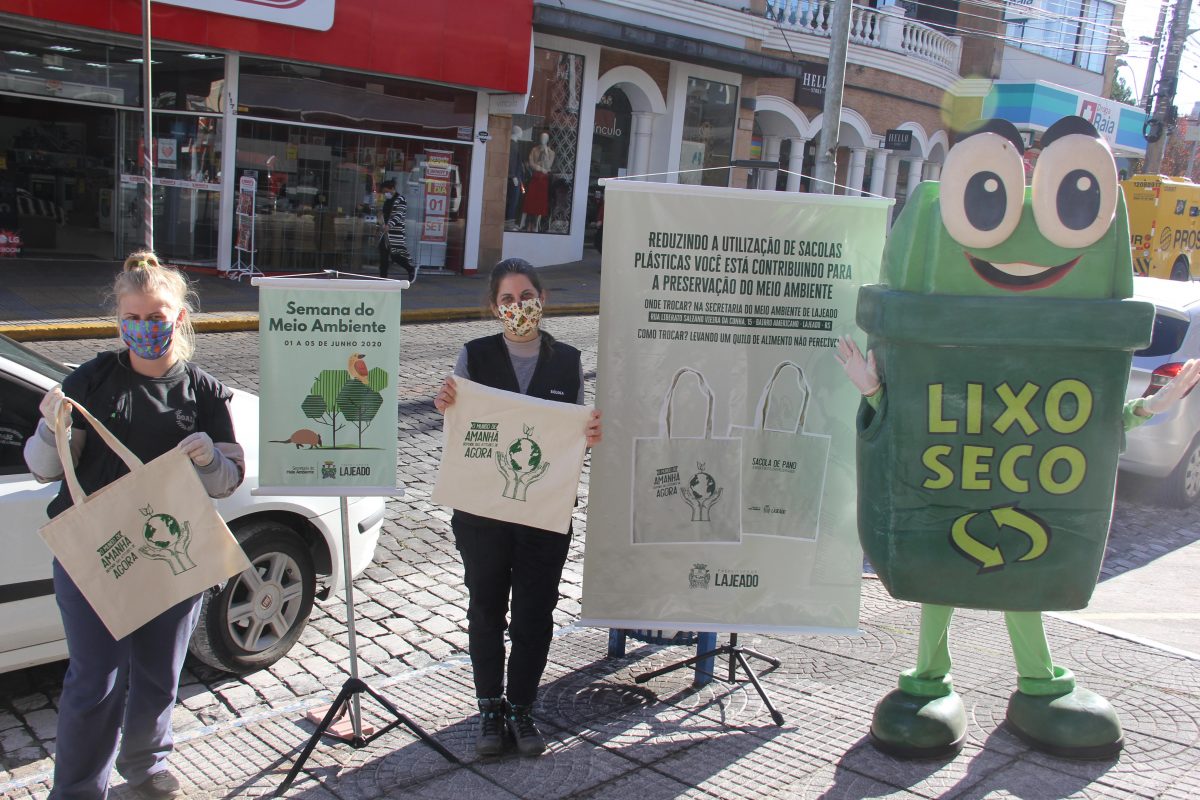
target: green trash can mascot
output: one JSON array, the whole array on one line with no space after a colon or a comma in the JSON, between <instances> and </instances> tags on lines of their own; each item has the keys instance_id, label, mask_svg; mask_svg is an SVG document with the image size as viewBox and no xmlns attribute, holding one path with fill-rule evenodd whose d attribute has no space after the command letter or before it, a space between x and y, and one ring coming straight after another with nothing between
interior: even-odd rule
<instances>
[{"instance_id":1,"label":"green trash can mascot","mask_svg":"<svg viewBox=\"0 0 1200 800\"><path fill-rule=\"evenodd\" d=\"M899 757L945 757L962 749L967 715L951 679L948 632L954 607L1003 610L1019 675L1006 712L1009 727L1031 746L1067 758L1110 758L1124 745L1121 724L1107 700L1077 684L1070 670L1053 662L1040 612L1085 608L1097 581L1111 519L1117 463L1125 431L1175 403L1200 377L1200 363L1189 362L1174 380L1152 396L1124 401L1132 353L1149 342L1155 308L1133 300L1128 222L1112 153L1090 122L1072 115L1047 128L1028 188L1020 134L1007 120L986 120L970 131L949 151L939 182L922 182L912 193L892 229L884 254L881 284L861 288L856 320L869 337L867 357L848 336L839 342L837 357L864 397L858 416L858 510L860 542L881 580L895 598L922 603L917 664L875 708L871 732L877 747Z\"/></svg>"}]
</instances>

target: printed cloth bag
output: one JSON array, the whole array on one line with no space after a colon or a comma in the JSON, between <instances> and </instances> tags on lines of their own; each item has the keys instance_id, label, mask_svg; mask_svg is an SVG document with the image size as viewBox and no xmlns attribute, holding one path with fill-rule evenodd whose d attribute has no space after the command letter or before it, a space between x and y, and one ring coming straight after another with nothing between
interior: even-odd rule
<instances>
[{"instance_id":1,"label":"printed cloth bag","mask_svg":"<svg viewBox=\"0 0 1200 800\"><path fill-rule=\"evenodd\" d=\"M456 400L445 412L442 456L431 500L435 503L480 516L566 534L569 530L586 448L585 430L592 410L588 406L547 400L493 388L456 376Z\"/></svg>"},{"instance_id":2,"label":"printed cloth bag","mask_svg":"<svg viewBox=\"0 0 1200 800\"><path fill-rule=\"evenodd\" d=\"M821 503L831 439L828 435L811 434L803 431L811 392L802 369L795 362L785 361L778 365L765 386L758 404L753 427L731 426L729 434L742 439L742 499L741 522L743 534L767 535L810 540L817 538ZM782 372L789 368L796 370L803 397L796 425L790 430L781 431L766 428L773 390Z\"/></svg>"},{"instance_id":3,"label":"printed cloth bag","mask_svg":"<svg viewBox=\"0 0 1200 800\"><path fill-rule=\"evenodd\" d=\"M44 525L38 532L115 639L121 639L171 607L252 567L208 496L188 456L175 447L145 465L81 405L71 401L77 411L129 469L129 473L88 496L79 484L70 454L68 438L69 415L63 414L56 424L56 444L74 505Z\"/></svg>"},{"instance_id":4,"label":"printed cloth bag","mask_svg":"<svg viewBox=\"0 0 1200 800\"><path fill-rule=\"evenodd\" d=\"M632 541L646 544L715 542L736 543L741 541L740 513L741 505L741 439L712 436L715 398L704 376L695 369L684 367L676 372L664 397L661 411L659 438L634 438ZM695 376L708 404L703 438L672 437L672 401L681 378L689 374Z\"/></svg>"}]
</instances>

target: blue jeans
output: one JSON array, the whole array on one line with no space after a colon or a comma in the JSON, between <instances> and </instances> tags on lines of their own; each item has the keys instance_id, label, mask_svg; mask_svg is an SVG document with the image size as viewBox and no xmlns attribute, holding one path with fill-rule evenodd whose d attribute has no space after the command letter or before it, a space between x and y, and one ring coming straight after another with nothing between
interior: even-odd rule
<instances>
[{"instance_id":1,"label":"blue jeans","mask_svg":"<svg viewBox=\"0 0 1200 800\"><path fill-rule=\"evenodd\" d=\"M199 618L200 596L177 604L121 640L114 640L69 576L55 559L53 573L56 597L64 625L70 660L59 705L54 784L48 800L103 800L108 794L109 776L114 765L131 786L141 784L158 772L166 770L166 759L173 748L171 718L188 643Z\"/></svg>"}]
</instances>

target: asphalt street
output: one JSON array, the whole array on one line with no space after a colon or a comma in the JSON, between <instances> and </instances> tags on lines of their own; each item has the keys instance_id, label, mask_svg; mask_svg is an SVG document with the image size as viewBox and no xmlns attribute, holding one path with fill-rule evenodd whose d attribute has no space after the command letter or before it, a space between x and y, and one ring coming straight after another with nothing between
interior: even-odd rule
<instances>
[{"instance_id":1,"label":"asphalt street","mask_svg":"<svg viewBox=\"0 0 1200 800\"><path fill-rule=\"evenodd\" d=\"M772 727L752 691L715 685L694 693L683 676L635 688L630 675L687 653L639 648L624 659L604 659L604 632L574 628L580 609L585 506L582 502L556 617L557 635L540 712L548 721L553 750L533 769L513 760L452 769L398 732L392 742L360 751L323 747L293 796L320 798L429 797L942 797L1200 797L1200 663L1167 650L1113 637L1064 621L1050 622L1052 641L1092 685L1113 698L1127 721L1131 745L1117 763L1078 765L1038 756L999 729L1012 666L999 615L967 611L956 626L964 685L978 688L979 704L972 706L972 743L960 758L944 764L910 766L878 755L863 739L872 705L913 657L915 609L889 599L875 581L864 580L863 637L760 637L757 644L786 662L773 680L790 721L783 729ZM405 693L418 715L463 759L469 758L472 715L466 644L466 596L445 510L428 503L438 459L441 421L430 400L463 341L495 330L490 321L405 326L400 370L399 473L408 488L405 498L390 501L375 563L356 581L362 674L369 682ZM337 597L317 606L299 645L273 668L238 679L189 662L174 723L181 746L174 759L193 797L263 796L278 780L311 728L297 722L303 710L320 702L347 677L348 655L343 604ZM65 663L0 675L0 796L44 797L52 768L57 704ZM1164 569L1177 557L1192 558L1200 538L1200 511L1164 509L1123 490L1119 496L1103 577L1115 586L1146 569ZM258 334L227 333L200 335L195 361L231 386L257 392ZM593 394L598 322L595 316L550 319L547 329L582 350L589 402ZM62 361L79 362L116 342L95 340L38 342L35 348ZM1187 650L1166 625L1138 635ZM1142 612L1136 581L1119 605L1125 615ZM1195 609L1196 589L1153 599ZM580 497L587 500L587 468Z\"/></svg>"}]
</instances>

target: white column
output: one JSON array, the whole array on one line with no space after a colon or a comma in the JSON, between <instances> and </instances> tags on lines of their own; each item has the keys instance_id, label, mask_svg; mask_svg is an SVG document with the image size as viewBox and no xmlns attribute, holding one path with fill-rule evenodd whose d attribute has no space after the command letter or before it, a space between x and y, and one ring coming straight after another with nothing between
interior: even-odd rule
<instances>
[{"instance_id":1,"label":"white column","mask_svg":"<svg viewBox=\"0 0 1200 800\"><path fill-rule=\"evenodd\" d=\"M851 196L861 196L866 164L866 147L852 147L847 183L849 187L847 194Z\"/></svg>"},{"instance_id":2,"label":"white column","mask_svg":"<svg viewBox=\"0 0 1200 800\"><path fill-rule=\"evenodd\" d=\"M762 159L778 165L780 157L782 137L777 135L763 135L763 150ZM768 168L760 171L757 189L774 191L777 180L777 169Z\"/></svg>"},{"instance_id":3,"label":"white column","mask_svg":"<svg viewBox=\"0 0 1200 800\"><path fill-rule=\"evenodd\" d=\"M237 147L236 114L238 91L239 53L225 53L225 94L222 112L222 169L218 180L220 184L219 209L220 220L218 230L217 266L220 271L228 271L231 267L235 220L234 209L238 187L236 160ZM119 224L119 220L114 213L114 224Z\"/></svg>"},{"instance_id":4,"label":"white column","mask_svg":"<svg viewBox=\"0 0 1200 800\"><path fill-rule=\"evenodd\" d=\"M873 151L872 167L869 190L871 194L878 195L883 195L886 181L887 170L890 165L889 151L882 148L878 148ZM895 174L893 169L893 181Z\"/></svg>"},{"instance_id":5,"label":"white column","mask_svg":"<svg viewBox=\"0 0 1200 800\"><path fill-rule=\"evenodd\" d=\"M942 164L938 162L926 162L924 172L924 180L937 181L940 179L940 175L942 168Z\"/></svg>"},{"instance_id":6,"label":"white column","mask_svg":"<svg viewBox=\"0 0 1200 800\"><path fill-rule=\"evenodd\" d=\"M922 173L925 162L924 158L913 158L909 160L909 168L908 179L906 185L906 198L911 197L913 192L922 179Z\"/></svg>"},{"instance_id":7,"label":"white column","mask_svg":"<svg viewBox=\"0 0 1200 800\"><path fill-rule=\"evenodd\" d=\"M889 158L886 165L884 181L882 194L886 197L891 198L895 198L898 178L898 172L901 158Z\"/></svg>"},{"instance_id":8,"label":"white column","mask_svg":"<svg viewBox=\"0 0 1200 800\"><path fill-rule=\"evenodd\" d=\"M649 166L653 120L653 114L649 112L633 112L631 116L631 129L630 150L627 165L630 174L637 175L646 174L649 170Z\"/></svg>"},{"instance_id":9,"label":"white column","mask_svg":"<svg viewBox=\"0 0 1200 800\"><path fill-rule=\"evenodd\" d=\"M808 140L799 137L789 139L790 147L790 153L787 168L789 174L787 175L786 192L799 192L801 188L801 175L803 168L804 152Z\"/></svg>"}]
</instances>

